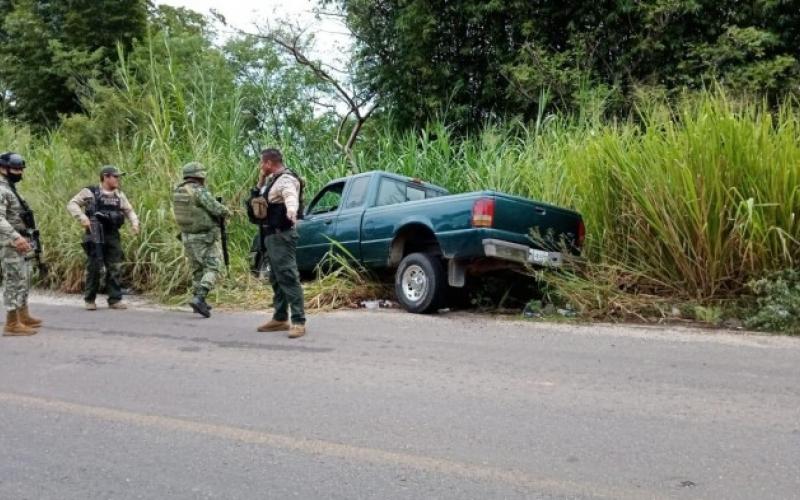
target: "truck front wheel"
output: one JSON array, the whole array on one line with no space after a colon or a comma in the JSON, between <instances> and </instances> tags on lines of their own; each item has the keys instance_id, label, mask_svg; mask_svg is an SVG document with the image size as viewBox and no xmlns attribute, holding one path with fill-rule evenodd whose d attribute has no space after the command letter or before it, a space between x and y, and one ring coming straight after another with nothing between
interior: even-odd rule
<instances>
[{"instance_id":1,"label":"truck front wheel","mask_svg":"<svg viewBox=\"0 0 800 500\"><path fill-rule=\"evenodd\" d=\"M423 253L412 253L403 258L397 270L395 277L395 291L398 300L407 311L414 313L426 313L435 312L440 306L446 282L446 274L441 261L438 257Z\"/></svg>"}]
</instances>

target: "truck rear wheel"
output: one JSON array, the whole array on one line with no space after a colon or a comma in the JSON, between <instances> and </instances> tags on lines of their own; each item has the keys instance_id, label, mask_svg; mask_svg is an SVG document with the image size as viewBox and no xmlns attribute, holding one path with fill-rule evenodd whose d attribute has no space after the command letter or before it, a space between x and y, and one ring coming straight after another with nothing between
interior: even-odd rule
<instances>
[{"instance_id":1,"label":"truck rear wheel","mask_svg":"<svg viewBox=\"0 0 800 500\"><path fill-rule=\"evenodd\" d=\"M441 261L438 257L423 253L412 253L403 258L395 275L395 293L400 304L408 311L414 313L426 313L435 312L440 306L446 283L446 275Z\"/></svg>"}]
</instances>

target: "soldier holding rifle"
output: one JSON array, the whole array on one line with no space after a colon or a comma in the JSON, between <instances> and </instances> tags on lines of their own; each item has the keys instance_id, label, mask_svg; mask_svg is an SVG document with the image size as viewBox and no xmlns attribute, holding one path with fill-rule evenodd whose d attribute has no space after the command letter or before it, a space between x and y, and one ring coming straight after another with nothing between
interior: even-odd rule
<instances>
[{"instance_id":1,"label":"soldier holding rifle","mask_svg":"<svg viewBox=\"0 0 800 500\"><path fill-rule=\"evenodd\" d=\"M27 204L17 191L16 184L21 181L26 164L21 155L14 153L3 153L0 157L0 256L5 282L3 299L7 313L3 336L29 336L37 333L36 328L42 326L42 321L31 316L28 311L28 297L31 284L31 270L30 261L40 257L40 245L38 239L38 234L32 212Z\"/></svg>"},{"instance_id":2,"label":"soldier holding rifle","mask_svg":"<svg viewBox=\"0 0 800 500\"><path fill-rule=\"evenodd\" d=\"M221 270L220 247L218 243L221 238L225 241L224 219L230 215L229 210L221 203L214 198L205 186L206 172L202 164L194 161L183 166L183 182L177 185L173 191L173 208L176 221L181 231L181 239L184 245L186 255L190 261L192 272L192 283L194 295L189 304L195 312L206 318L210 317L211 308L206 301L207 296L214 286ZM223 248L225 262L227 266L227 248Z\"/></svg>"}]
</instances>

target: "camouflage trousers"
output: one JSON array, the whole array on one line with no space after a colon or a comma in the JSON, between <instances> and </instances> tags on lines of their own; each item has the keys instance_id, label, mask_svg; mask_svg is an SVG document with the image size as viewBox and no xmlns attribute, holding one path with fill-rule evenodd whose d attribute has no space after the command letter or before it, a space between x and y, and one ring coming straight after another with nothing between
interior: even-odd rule
<instances>
[{"instance_id":1,"label":"camouflage trousers","mask_svg":"<svg viewBox=\"0 0 800 500\"><path fill-rule=\"evenodd\" d=\"M3 298L6 311L13 311L27 305L28 297L31 284L31 260L26 260L25 256L18 253L15 248L9 245L4 245L0 250L0 261L2 265L3 274L4 290Z\"/></svg>"},{"instance_id":2,"label":"camouflage trousers","mask_svg":"<svg viewBox=\"0 0 800 500\"><path fill-rule=\"evenodd\" d=\"M213 288L222 269L222 260L219 231L214 231L203 233L182 233L182 239L186 255L189 260L191 268L193 293L198 296L205 297Z\"/></svg>"}]
</instances>

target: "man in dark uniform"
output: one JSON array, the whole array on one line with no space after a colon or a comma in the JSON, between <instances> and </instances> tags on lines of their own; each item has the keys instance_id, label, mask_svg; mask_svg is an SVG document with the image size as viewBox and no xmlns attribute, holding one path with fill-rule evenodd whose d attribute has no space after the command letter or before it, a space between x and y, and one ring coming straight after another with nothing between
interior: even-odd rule
<instances>
[{"instance_id":1,"label":"man in dark uniform","mask_svg":"<svg viewBox=\"0 0 800 500\"><path fill-rule=\"evenodd\" d=\"M263 229L267 256L270 266L269 276L274 295L274 312L270 321L258 327L259 332L289 331L289 338L299 338L306 334L303 290L300 283L296 259L296 251L298 235L295 228L298 218L302 216L302 182L298 176L284 166L281 152L276 149L264 149L261 154L259 183L253 191L251 199L256 199L260 197L266 201L266 222ZM291 310L291 324L289 314Z\"/></svg>"},{"instance_id":2,"label":"man in dark uniform","mask_svg":"<svg viewBox=\"0 0 800 500\"><path fill-rule=\"evenodd\" d=\"M122 301L121 272L123 254L119 231L126 219L130 221L134 233L139 233L139 220L126 196L119 189L120 178L123 174L113 165L103 166L100 172L100 185L84 188L67 203L67 209L74 218L78 220L86 230L84 245L87 255L87 272L85 298L86 310L96 310L95 300L98 293L102 271L105 266L109 309L128 309Z\"/></svg>"}]
</instances>

